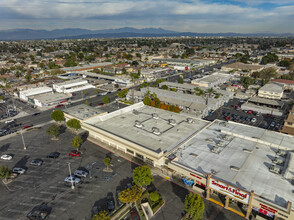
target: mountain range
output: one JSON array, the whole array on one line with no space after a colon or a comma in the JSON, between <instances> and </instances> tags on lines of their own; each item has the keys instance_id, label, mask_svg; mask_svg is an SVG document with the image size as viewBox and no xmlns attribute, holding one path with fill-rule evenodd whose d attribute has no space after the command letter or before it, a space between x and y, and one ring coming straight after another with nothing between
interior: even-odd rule
<instances>
[{"instance_id":1,"label":"mountain range","mask_svg":"<svg viewBox=\"0 0 294 220\"><path fill-rule=\"evenodd\" d=\"M189 36L193 37L197 36L202 37L208 36L209 37L217 37L221 36L226 37L235 37L239 36L250 37L290 37L294 37L294 33L273 34L275 33L250 33L246 34L236 33L205 33L183 32L179 32L167 30L160 28L147 28L139 29L128 27L115 29L93 30L83 29L77 28L57 29L49 31L47 30L20 29L0 30L0 40L6 41L17 40L29 40L52 39L79 39L102 38L116 38L139 37L172 37Z\"/></svg>"}]
</instances>

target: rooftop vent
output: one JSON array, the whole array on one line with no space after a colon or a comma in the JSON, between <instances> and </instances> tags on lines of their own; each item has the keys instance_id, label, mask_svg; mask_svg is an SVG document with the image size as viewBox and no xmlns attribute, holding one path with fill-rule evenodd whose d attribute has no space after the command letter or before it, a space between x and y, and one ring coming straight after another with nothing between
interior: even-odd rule
<instances>
[{"instance_id":1,"label":"rooftop vent","mask_svg":"<svg viewBox=\"0 0 294 220\"><path fill-rule=\"evenodd\" d=\"M132 112L133 114L138 115L139 113L137 110L133 109Z\"/></svg>"},{"instance_id":2,"label":"rooftop vent","mask_svg":"<svg viewBox=\"0 0 294 220\"><path fill-rule=\"evenodd\" d=\"M235 171L239 171L241 169L238 167L234 166L230 166L230 169Z\"/></svg>"},{"instance_id":3,"label":"rooftop vent","mask_svg":"<svg viewBox=\"0 0 294 220\"><path fill-rule=\"evenodd\" d=\"M279 174L281 173L281 168L279 166L272 164L269 170L269 171L274 173Z\"/></svg>"},{"instance_id":4,"label":"rooftop vent","mask_svg":"<svg viewBox=\"0 0 294 220\"><path fill-rule=\"evenodd\" d=\"M211 150L211 152L218 154L221 152L221 148L216 146L213 146Z\"/></svg>"},{"instance_id":5,"label":"rooftop vent","mask_svg":"<svg viewBox=\"0 0 294 220\"><path fill-rule=\"evenodd\" d=\"M193 123L194 122L192 118L188 118L186 119L189 124Z\"/></svg>"},{"instance_id":6,"label":"rooftop vent","mask_svg":"<svg viewBox=\"0 0 294 220\"><path fill-rule=\"evenodd\" d=\"M168 119L169 124L175 126L176 125L176 121L173 119Z\"/></svg>"},{"instance_id":7,"label":"rooftop vent","mask_svg":"<svg viewBox=\"0 0 294 220\"><path fill-rule=\"evenodd\" d=\"M153 127L152 129L152 133L158 135L160 135L161 134L158 128L157 127Z\"/></svg>"},{"instance_id":8,"label":"rooftop vent","mask_svg":"<svg viewBox=\"0 0 294 220\"><path fill-rule=\"evenodd\" d=\"M243 151L247 153L252 153L252 150L244 148Z\"/></svg>"},{"instance_id":9,"label":"rooftop vent","mask_svg":"<svg viewBox=\"0 0 294 220\"><path fill-rule=\"evenodd\" d=\"M135 122L135 126L139 128L143 127L143 126L141 122L136 120Z\"/></svg>"},{"instance_id":10,"label":"rooftop vent","mask_svg":"<svg viewBox=\"0 0 294 220\"><path fill-rule=\"evenodd\" d=\"M224 141L220 140L219 140L217 144L217 146L221 147L225 147L226 145L226 143Z\"/></svg>"},{"instance_id":11,"label":"rooftop vent","mask_svg":"<svg viewBox=\"0 0 294 220\"><path fill-rule=\"evenodd\" d=\"M159 117L157 113L153 113L152 116L152 118L157 119L159 119Z\"/></svg>"},{"instance_id":12,"label":"rooftop vent","mask_svg":"<svg viewBox=\"0 0 294 220\"><path fill-rule=\"evenodd\" d=\"M196 157L198 156L198 155L194 153L190 153L189 155Z\"/></svg>"},{"instance_id":13,"label":"rooftop vent","mask_svg":"<svg viewBox=\"0 0 294 220\"><path fill-rule=\"evenodd\" d=\"M214 143L214 139L212 138L207 138L206 141L210 143Z\"/></svg>"},{"instance_id":14,"label":"rooftop vent","mask_svg":"<svg viewBox=\"0 0 294 220\"><path fill-rule=\"evenodd\" d=\"M280 165L284 163L285 161L285 159L280 157L275 157L272 162L275 164L279 164Z\"/></svg>"},{"instance_id":15,"label":"rooftop vent","mask_svg":"<svg viewBox=\"0 0 294 220\"><path fill-rule=\"evenodd\" d=\"M279 149L277 152L278 157L279 156L286 157L287 153L287 151Z\"/></svg>"}]
</instances>

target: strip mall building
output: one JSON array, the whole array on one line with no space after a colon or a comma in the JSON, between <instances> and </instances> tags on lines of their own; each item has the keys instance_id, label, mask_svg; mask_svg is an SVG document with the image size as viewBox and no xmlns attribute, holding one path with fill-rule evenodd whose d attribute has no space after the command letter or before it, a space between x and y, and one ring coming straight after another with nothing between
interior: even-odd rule
<instances>
[{"instance_id":1,"label":"strip mall building","mask_svg":"<svg viewBox=\"0 0 294 220\"><path fill-rule=\"evenodd\" d=\"M118 152L122 152L130 155L160 169L166 178L182 180L190 189L203 194L207 199L216 201L225 208L235 211L238 206L238 211L248 218L251 214L260 219L294 219L294 137L280 133L233 122L226 122L217 120L210 122L182 114L174 113L146 106L142 102L107 114L96 115L82 120L77 116L75 110L67 109L65 115L67 119L74 118L81 120L82 128L88 131L90 137L104 143L112 149L116 148Z\"/></svg>"}]
</instances>

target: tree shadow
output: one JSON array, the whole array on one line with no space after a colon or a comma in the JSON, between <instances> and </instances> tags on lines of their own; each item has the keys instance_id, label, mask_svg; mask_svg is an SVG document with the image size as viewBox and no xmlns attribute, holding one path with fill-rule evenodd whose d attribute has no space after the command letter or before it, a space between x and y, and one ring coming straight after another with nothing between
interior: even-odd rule
<instances>
[{"instance_id":1,"label":"tree shadow","mask_svg":"<svg viewBox=\"0 0 294 220\"><path fill-rule=\"evenodd\" d=\"M67 127L65 125L61 125L60 128L59 135L60 135L66 132Z\"/></svg>"},{"instance_id":2,"label":"tree shadow","mask_svg":"<svg viewBox=\"0 0 294 220\"><path fill-rule=\"evenodd\" d=\"M6 144L5 144L1 146L0 151L0 152L4 152L8 150L10 146L10 143Z\"/></svg>"},{"instance_id":3,"label":"tree shadow","mask_svg":"<svg viewBox=\"0 0 294 220\"><path fill-rule=\"evenodd\" d=\"M132 184L133 180L131 177L127 177L123 179L122 179L117 187L117 191L118 189L122 191L123 190L127 188L128 186L126 185L131 184Z\"/></svg>"},{"instance_id":4,"label":"tree shadow","mask_svg":"<svg viewBox=\"0 0 294 220\"><path fill-rule=\"evenodd\" d=\"M89 135L89 132L88 131L84 132L81 136L81 138L83 141L84 143L86 141Z\"/></svg>"}]
</instances>

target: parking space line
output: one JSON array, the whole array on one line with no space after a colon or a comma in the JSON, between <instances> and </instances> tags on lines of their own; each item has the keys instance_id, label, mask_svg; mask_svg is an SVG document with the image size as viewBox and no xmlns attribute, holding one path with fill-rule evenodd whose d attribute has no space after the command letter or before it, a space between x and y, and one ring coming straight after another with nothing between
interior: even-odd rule
<instances>
[{"instance_id":1,"label":"parking space line","mask_svg":"<svg viewBox=\"0 0 294 220\"><path fill-rule=\"evenodd\" d=\"M56 194L56 192L52 192L42 191L39 193L44 194Z\"/></svg>"},{"instance_id":2,"label":"parking space line","mask_svg":"<svg viewBox=\"0 0 294 220\"><path fill-rule=\"evenodd\" d=\"M39 204L40 203L26 203L23 202L19 203L20 205L29 206L35 206Z\"/></svg>"},{"instance_id":3,"label":"parking space line","mask_svg":"<svg viewBox=\"0 0 294 220\"><path fill-rule=\"evenodd\" d=\"M72 204L76 204L76 202L72 201L68 201L67 198L59 198L58 202L59 201L63 203L68 203L74 205Z\"/></svg>"},{"instance_id":4,"label":"parking space line","mask_svg":"<svg viewBox=\"0 0 294 220\"><path fill-rule=\"evenodd\" d=\"M48 201L48 198L44 198L36 197L30 197L30 199L41 200L42 200L42 201L47 199Z\"/></svg>"},{"instance_id":5,"label":"parking space line","mask_svg":"<svg viewBox=\"0 0 294 220\"><path fill-rule=\"evenodd\" d=\"M28 211L25 210L21 211L22 210L13 209L9 209L6 211L10 212L21 213L22 214ZM28 210L29 210L29 209L28 208Z\"/></svg>"}]
</instances>

